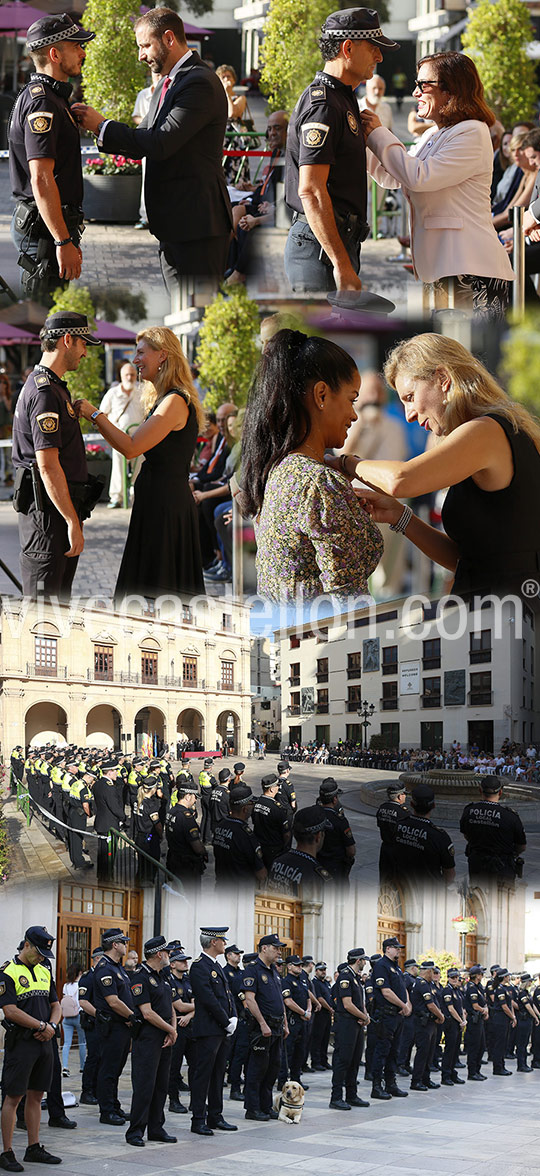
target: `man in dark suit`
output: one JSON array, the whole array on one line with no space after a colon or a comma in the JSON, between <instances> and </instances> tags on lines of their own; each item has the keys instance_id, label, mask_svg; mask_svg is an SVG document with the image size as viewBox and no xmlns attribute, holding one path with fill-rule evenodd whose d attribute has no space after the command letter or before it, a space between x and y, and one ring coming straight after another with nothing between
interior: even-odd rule
<instances>
[{"instance_id":1,"label":"man in dark suit","mask_svg":"<svg viewBox=\"0 0 540 1176\"><path fill-rule=\"evenodd\" d=\"M146 157L145 200L150 231L159 239L161 270L170 293L183 275L205 275L221 279L225 270L232 223L232 216L222 166L222 154L227 116L227 100L223 86L215 74L187 44L182 19L171 9L161 7L149 10L134 25L140 60L164 77L153 93L148 114L136 129L117 122L82 104L75 104L73 109L81 126L96 134L99 148L108 153L120 153L132 158Z\"/></svg>"},{"instance_id":2,"label":"man in dark suit","mask_svg":"<svg viewBox=\"0 0 540 1176\"><path fill-rule=\"evenodd\" d=\"M217 957L225 952L227 927L202 927L200 937L202 951L198 959L194 960L190 969L190 979L195 1005L195 1013L192 1024L192 1031L195 1049L195 1058L190 1077L192 1120L191 1131L200 1135L209 1136L216 1130L234 1131L237 1127L226 1122L223 1117L223 1085L228 1053L227 1042L237 1027L234 1002L223 969L217 962Z\"/></svg>"}]
</instances>

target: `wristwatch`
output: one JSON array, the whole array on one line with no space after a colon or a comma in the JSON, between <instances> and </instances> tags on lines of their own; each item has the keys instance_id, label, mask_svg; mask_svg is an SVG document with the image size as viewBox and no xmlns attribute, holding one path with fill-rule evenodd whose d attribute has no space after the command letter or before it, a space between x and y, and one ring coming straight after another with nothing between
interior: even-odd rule
<instances>
[{"instance_id":1,"label":"wristwatch","mask_svg":"<svg viewBox=\"0 0 540 1176\"><path fill-rule=\"evenodd\" d=\"M55 247L61 247L67 245L67 244L72 242L72 238L73 237L69 236L68 237L62 240L54 240L54 243L53 241Z\"/></svg>"},{"instance_id":2,"label":"wristwatch","mask_svg":"<svg viewBox=\"0 0 540 1176\"><path fill-rule=\"evenodd\" d=\"M42 1021L40 1021L39 1026L39 1032L43 1032L46 1027L46 1023Z\"/></svg>"},{"instance_id":3,"label":"wristwatch","mask_svg":"<svg viewBox=\"0 0 540 1176\"><path fill-rule=\"evenodd\" d=\"M48 1023L55 1033L56 1033L57 1028L57 1024L51 1021Z\"/></svg>"},{"instance_id":4,"label":"wristwatch","mask_svg":"<svg viewBox=\"0 0 540 1176\"><path fill-rule=\"evenodd\" d=\"M101 411L103 411L99 409L97 409L90 415L90 420L95 421L98 416L101 415Z\"/></svg>"}]
</instances>

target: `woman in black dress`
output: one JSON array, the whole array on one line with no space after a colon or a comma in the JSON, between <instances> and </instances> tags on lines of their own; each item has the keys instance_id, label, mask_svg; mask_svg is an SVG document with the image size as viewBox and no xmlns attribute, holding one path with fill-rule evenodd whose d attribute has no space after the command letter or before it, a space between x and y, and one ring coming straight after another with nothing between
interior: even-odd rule
<instances>
[{"instance_id":1,"label":"woman in black dress","mask_svg":"<svg viewBox=\"0 0 540 1176\"><path fill-rule=\"evenodd\" d=\"M128 534L115 592L116 606L128 595L135 594L153 598L180 594L187 597L204 593L197 510L188 482L190 465L199 431L204 426L204 416L188 365L178 339L170 329L159 326L148 328L138 334L134 363L151 390L142 397L147 418L130 436L114 426L105 415L86 400L76 401L78 415L94 422L106 441L130 461L143 453L145 458L135 484L134 501Z\"/></svg>"},{"instance_id":2,"label":"woman in black dress","mask_svg":"<svg viewBox=\"0 0 540 1176\"><path fill-rule=\"evenodd\" d=\"M365 507L377 522L385 522L402 532L429 558L454 573L453 593L468 599L478 595L513 593L536 610L540 603L540 422L522 406L512 402L483 365L457 341L428 332L401 343L390 353L385 366L385 379L398 392L408 422L415 421L441 439L437 445L409 461L362 461L354 456L328 459L350 477L357 477L373 489L360 492ZM443 532L421 521L398 499L413 498L449 487L442 511Z\"/></svg>"}]
</instances>

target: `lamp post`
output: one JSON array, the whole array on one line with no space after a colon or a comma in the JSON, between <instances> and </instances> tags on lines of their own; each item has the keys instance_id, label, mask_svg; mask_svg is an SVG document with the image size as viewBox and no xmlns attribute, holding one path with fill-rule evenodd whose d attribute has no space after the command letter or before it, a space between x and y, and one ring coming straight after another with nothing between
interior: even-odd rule
<instances>
[{"instance_id":1,"label":"lamp post","mask_svg":"<svg viewBox=\"0 0 540 1176\"><path fill-rule=\"evenodd\" d=\"M359 717L363 719L362 725L364 734L363 735L363 747L367 752L368 746L368 728L371 724L370 719L376 709L373 703L369 703L365 700L360 700L357 711Z\"/></svg>"}]
</instances>

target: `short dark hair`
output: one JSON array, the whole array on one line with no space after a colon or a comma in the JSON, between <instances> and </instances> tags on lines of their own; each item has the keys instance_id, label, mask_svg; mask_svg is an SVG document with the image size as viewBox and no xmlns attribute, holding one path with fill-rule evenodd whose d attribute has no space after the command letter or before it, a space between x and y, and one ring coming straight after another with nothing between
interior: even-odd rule
<instances>
[{"instance_id":1,"label":"short dark hair","mask_svg":"<svg viewBox=\"0 0 540 1176\"><path fill-rule=\"evenodd\" d=\"M524 149L531 146L535 151L540 151L540 127L536 127L527 132L521 144L521 149Z\"/></svg>"},{"instance_id":2,"label":"short dark hair","mask_svg":"<svg viewBox=\"0 0 540 1176\"><path fill-rule=\"evenodd\" d=\"M336 36L329 32L322 32L318 39L318 46L322 55L324 62L335 60L339 55L341 47L344 43L344 38L340 36Z\"/></svg>"},{"instance_id":3,"label":"short dark hair","mask_svg":"<svg viewBox=\"0 0 540 1176\"><path fill-rule=\"evenodd\" d=\"M442 126L452 126L466 120L478 120L490 127L496 122L495 114L485 101L483 85L475 65L471 58L460 52L443 52L425 56L417 62L417 69L423 64L429 62L435 70L440 89L448 93L448 100L439 112L439 118Z\"/></svg>"},{"instance_id":4,"label":"short dark hair","mask_svg":"<svg viewBox=\"0 0 540 1176\"><path fill-rule=\"evenodd\" d=\"M424 797L420 797L416 799L411 795L411 805L415 813L419 815L427 815L435 806L435 801Z\"/></svg>"},{"instance_id":5,"label":"short dark hair","mask_svg":"<svg viewBox=\"0 0 540 1176\"><path fill-rule=\"evenodd\" d=\"M59 341L63 336L59 336L56 334L49 334L44 327L40 330L39 337L43 352L51 352L57 349Z\"/></svg>"},{"instance_id":6,"label":"short dark hair","mask_svg":"<svg viewBox=\"0 0 540 1176\"><path fill-rule=\"evenodd\" d=\"M155 7L142 15L134 22L134 29L136 30L143 25L148 26L156 37L162 38L166 30L171 30L177 40L182 43L186 43L184 24L178 13L171 9L166 7Z\"/></svg>"}]
</instances>

